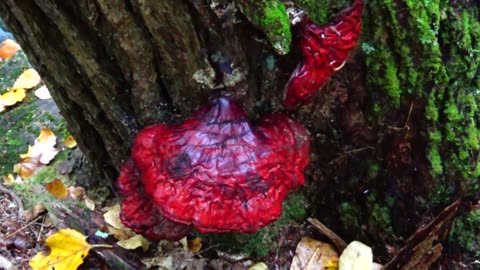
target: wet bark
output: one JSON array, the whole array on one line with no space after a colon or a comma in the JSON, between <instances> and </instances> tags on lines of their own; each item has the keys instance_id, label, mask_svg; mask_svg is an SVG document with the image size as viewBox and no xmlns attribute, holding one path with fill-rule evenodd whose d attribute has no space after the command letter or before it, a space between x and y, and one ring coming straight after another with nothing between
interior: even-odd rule
<instances>
[{"instance_id":1,"label":"wet bark","mask_svg":"<svg viewBox=\"0 0 480 270\"><path fill-rule=\"evenodd\" d=\"M464 133L474 139L471 145L462 146L449 135L452 125L466 125L475 130L479 129L478 95L472 95L478 88L478 43L477 24L471 21L473 29L463 29L460 24L479 15L474 1L433 1L436 9L431 12L426 2L417 4L407 1L368 1L364 12L365 20L362 41L343 69L332 78L313 102L290 113L308 128L312 136L311 161L306 188L313 214L350 239L394 241L393 235L409 236L420 224L426 224L441 209L460 195L474 197L467 179L480 173L478 162L478 133ZM253 120L268 112L282 111L281 101L284 85L299 60L299 55L293 43L291 53L285 56L277 55L263 33L227 1L186 0L182 1L148 0L5 0L0 2L0 14L44 79L81 149L98 170L110 181L114 181L119 167L128 156L133 137L140 128L156 122L175 122L189 115L213 96L229 95L240 101ZM344 1L325 1L327 9L321 11L332 17ZM300 3L313 15L315 4L307 5L308 1L294 1ZM454 59L470 55L470 60L459 63ZM474 119L466 123L455 121L459 117ZM457 115L450 111L451 103L455 106ZM462 158L454 163L453 155ZM454 80L461 76L462 84Z\"/></svg>"}]
</instances>

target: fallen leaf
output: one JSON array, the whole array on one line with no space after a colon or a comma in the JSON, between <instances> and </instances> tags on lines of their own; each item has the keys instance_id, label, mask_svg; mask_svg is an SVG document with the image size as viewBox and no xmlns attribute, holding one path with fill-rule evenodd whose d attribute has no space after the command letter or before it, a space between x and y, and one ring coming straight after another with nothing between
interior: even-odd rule
<instances>
[{"instance_id":1,"label":"fallen leaf","mask_svg":"<svg viewBox=\"0 0 480 270\"><path fill-rule=\"evenodd\" d=\"M326 269L331 270L338 269L338 255L334 249L330 244L318 241L307 237L303 237L296 247L295 254L291 265L290 270L303 270Z\"/></svg>"},{"instance_id":2,"label":"fallen leaf","mask_svg":"<svg viewBox=\"0 0 480 270\"><path fill-rule=\"evenodd\" d=\"M193 252L193 253L197 253L201 250L202 246L202 239L199 237L197 237L193 239L188 241L188 246L189 250Z\"/></svg>"},{"instance_id":3,"label":"fallen leaf","mask_svg":"<svg viewBox=\"0 0 480 270\"><path fill-rule=\"evenodd\" d=\"M86 206L86 207L92 211L96 210L95 209L95 202L87 197L86 196L84 202Z\"/></svg>"},{"instance_id":4,"label":"fallen leaf","mask_svg":"<svg viewBox=\"0 0 480 270\"><path fill-rule=\"evenodd\" d=\"M62 199L67 198L69 193L67 189L63 183L57 178L56 177L53 181L46 184L45 187L53 196L59 199Z\"/></svg>"},{"instance_id":5,"label":"fallen leaf","mask_svg":"<svg viewBox=\"0 0 480 270\"><path fill-rule=\"evenodd\" d=\"M92 246L85 241L86 236L72 229L63 229L50 236L46 240L46 245L50 250L50 254L46 256L42 253L37 253L30 261L30 265L33 270L47 269L64 270L75 270L83 263L83 259L87 256Z\"/></svg>"},{"instance_id":6,"label":"fallen leaf","mask_svg":"<svg viewBox=\"0 0 480 270\"><path fill-rule=\"evenodd\" d=\"M11 90L1 96L2 104L4 106L11 106L23 100L26 96L26 94L25 89L11 89Z\"/></svg>"},{"instance_id":7,"label":"fallen leaf","mask_svg":"<svg viewBox=\"0 0 480 270\"><path fill-rule=\"evenodd\" d=\"M146 238L141 235L138 235L138 234L128 239L119 241L116 243L120 246L125 249L132 250L137 249L135 248L142 247L143 251L147 251L150 245L150 243Z\"/></svg>"},{"instance_id":8,"label":"fallen leaf","mask_svg":"<svg viewBox=\"0 0 480 270\"><path fill-rule=\"evenodd\" d=\"M130 238L136 234L132 231L128 229L119 229L109 226L107 226L107 227L109 234L113 235L115 239L120 240L126 240Z\"/></svg>"},{"instance_id":9,"label":"fallen leaf","mask_svg":"<svg viewBox=\"0 0 480 270\"><path fill-rule=\"evenodd\" d=\"M47 146L53 147L56 143L56 138L55 134L51 130L46 127L43 127L39 136L37 139L40 144Z\"/></svg>"},{"instance_id":10,"label":"fallen leaf","mask_svg":"<svg viewBox=\"0 0 480 270\"><path fill-rule=\"evenodd\" d=\"M22 179L26 179L31 176L39 170L44 166L43 164L39 163L37 159L27 158L23 159L22 159L21 163L14 165L14 173L18 174Z\"/></svg>"},{"instance_id":11,"label":"fallen leaf","mask_svg":"<svg viewBox=\"0 0 480 270\"><path fill-rule=\"evenodd\" d=\"M70 186L68 189L69 194L72 198L76 200L80 200L83 199L86 193L84 188L79 186L78 187Z\"/></svg>"},{"instance_id":12,"label":"fallen leaf","mask_svg":"<svg viewBox=\"0 0 480 270\"><path fill-rule=\"evenodd\" d=\"M339 270L365 270L365 269L369 270L373 268L373 256L372 249L368 246L358 241L353 241L348 245L342 253L339 260Z\"/></svg>"},{"instance_id":13,"label":"fallen leaf","mask_svg":"<svg viewBox=\"0 0 480 270\"><path fill-rule=\"evenodd\" d=\"M28 89L32 88L36 86L40 83L41 79L40 75L39 75L35 69L30 68L26 70L18 77L13 86L12 89Z\"/></svg>"},{"instance_id":14,"label":"fallen leaf","mask_svg":"<svg viewBox=\"0 0 480 270\"><path fill-rule=\"evenodd\" d=\"M76 147L77 144L74 138L70 135L64 140L63 145L68 148L72 148Z\"/></svg>"},{"instance_id":15,"label":"fallen leaf","mask_svg":"<svg viewBox=\"0 0 480 270\"><path fill-rule=\"evenodd\" d=\"M45 205L43 203L39 203L27 210L24 215L24 218L26 222L29 222L33 220L46 211Z\"/></svg>"},{"instance_id":16,"label":"fallen leaf","mask_svg":"<svg viewBox=\"0 0 480 270\"><path fill-rule=\"evenodd\" d=\"M7 175L9 176L3 176L3 184L6 186L10 186L14 184L15 180L12 174Z\"/></svg>"},{"instance_id":17,"label":"fallen leaf","mask_svg":"<svg viewBox=\"0 0 480 270\"><path fill-rule=\"evenodd\" d=\"M256 263L256 264L248 268L248 270L268 270L268 266L265 263L261 262L260 263Z\"/></svg>"},{"instance_id":18,"label":"fallen leaf","mask_svg":"<svg viewBox=\"0 0 480 270\"><path fill-rule=\"evenodd\" d=\"M45 85L35 90L34 94L38 97L38 98L42 100L49 99L51 98L51 96L47 87Z\"/></svg>"},{"instance_id":19,"label":"fallen leaf","mask_svg":"<svg viewBox=\"0 0 480 270\"><path fill-rule=\"evenodd\" d=\"M8 59L14 55L17 51L21 50L21 48L14 40L10 39L7 39L2 42L2 46L0 48L0 61L3 61Z\"/></svg>"},{"instance_id":20,"label":"fallen leaf","mask_svg":"<svg viewBox=\"0 0 480 270\"><path fill-rule=\"evenodd\" d=\"M120 219L120 205L118 204L115 205L110 207L107 207L107 211L103 214L106 223L117 229L122 229L126 228L123 224Z\"/></svg>"}]
</instances>

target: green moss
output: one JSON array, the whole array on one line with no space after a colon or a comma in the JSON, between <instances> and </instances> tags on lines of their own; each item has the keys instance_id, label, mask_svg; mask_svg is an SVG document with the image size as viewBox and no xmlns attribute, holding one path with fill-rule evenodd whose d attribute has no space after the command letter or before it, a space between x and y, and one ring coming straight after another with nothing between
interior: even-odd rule
<instances>
[{"instance_id":1,"label":"green moss","mask_svg":"<svg viewBox=\"0 0 480 270\"><path fill-rule=\"evenodd\" d=\"M263 0L261 1L247 0L238 1L241 7L243 12L249 20L265 34L268 40L272 45L276 52L283 55L289 52L292 39L289 16L288 15L285 7L281 1L277 0Z\"/></svg>"},{"instance_id":2,"label":"green moss","mask_svg":"<svg viewBox=\"0 0 480 270\"><path fill-rule=\"evenodd\" d=\"M464 216L457 218L454 222L450 233L449 238L451 245L454 245L478 258L480 255L480 227L477 225L480 224L480 209L477 209Z\"/></svg>"},{"instance_id":3,"label":"green moss","mask_svg":"<svg viewBox=\"0 0 480 270\"><path fill-rule=\"evenodd\" d=\"M378 199L375 193L371 193L367 199L369 206L370 211L369 222L370 225L373 225L371 233L376 233L376 231L382 231L391 234L393 233L391 217L390 210L385 202Z\"/></svg>"},{"instance_id":4,"label":"green moss","mask_svg":"<svg viewBox=\"0 0 480 270\"><path fill-rule=\"evenodd\" d=\"M212 245L220 245L232 251L244 253L250 255L262 257L275 250L278 246L277 242L275 241L281 230L288 224L301 222L306 218L305 203L305 199L303 195L299 190L298 192L291 193L285 200L282 205L283 212L281 217L277 221L270 225L260 229L256 233L248 234L235 233L217 234L206 234L202 235L203 240Z\"/></svg>"},{"instance_id":5,"label":"green moss","mask_svg":"<svg viewBox=\"0 0 480 270\"><path fill-rule=\"evenodd\" d=\"M325 24L342 9L350 5L352 1L344 0L326 0L322 1L314 0L300 0L295 2L301 9L306 11L310 19L317 24L321 25Z\"/></svg>"}]
</instances>

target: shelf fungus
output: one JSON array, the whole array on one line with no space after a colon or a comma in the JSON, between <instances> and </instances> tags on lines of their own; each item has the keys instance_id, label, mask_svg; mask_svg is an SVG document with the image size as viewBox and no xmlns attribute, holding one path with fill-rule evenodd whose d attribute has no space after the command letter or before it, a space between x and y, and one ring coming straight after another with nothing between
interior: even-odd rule
<instances>
[{"instance_id":1,"label":"shelf fungus","mask_svg":"<svg viewBox=\"0 0 480 270\"><path fill-rule=\"evenodd\" d=\"M119 192L123 199L122 203L121 220L128 227L152 239L163 239L178 240L187 234L193 227L200 232L254 232L259 228L267 225L280 217L282 201L290 191L299 188L304 182L303 172L309 161L309 137L304 127L284 114L275 114L265 117L256 127L250 124L244 111L230 99L223 97L217 99L181 124L172 125L158 124L147 127L140 131L135 139L130 160L123 166L117 184Z\"/></svg>"},{"instance_id":2,"label":"shelf fungus","mask_svg":"<svg viewBox=\"0 0 480 270\"><path fill-rule=\"evenodd\" d=\"M298 46L303 54L303 59L293 72L288 82L285 90L284 105L287 109L294 109L297 104L308 102L319 91L321 86L325 84L333 73L341 69L345 63L351 50L355 48L361 32L361 16L363 8L363 2L360 0L355 0L354 4L344 10L331 22L322 26L318 26L305 17L298 24L299 37Z\"/></svg>"}]
</instances>

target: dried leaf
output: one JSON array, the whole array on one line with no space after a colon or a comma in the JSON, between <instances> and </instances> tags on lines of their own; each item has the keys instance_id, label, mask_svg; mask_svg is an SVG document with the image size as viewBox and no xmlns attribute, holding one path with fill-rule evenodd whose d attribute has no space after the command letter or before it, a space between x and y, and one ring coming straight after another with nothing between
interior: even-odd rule
<instances>
[{"instance_id":1,"label":"dried leaf","mask_svg":"<svg viewBox=\"0 0 480 270\"><path fill-rule=\"evenodd\" d=\"M51 98L51 96L47 87L45 85L35 90L34 94L38 97L38 98L42 100L49 99Z\"/></svg>"},{"instance_id":2,"label":"dried leaf","mask_svg":"<svg viewBox=\"0 0 480 270\"><path fill-rule=\"evenodd\" d=\"M338 269L338 255L332 246L329 244L312 239L307 237L303 237L299 243L296 248L295 255L292 261L291 265L290 270L306 270L323 269L327 269L331 270Z\"/></svg>"},{"instance_id":3,"label":"dried leaf","mask_svg":"<svg viewBox=\"0 0 480 270\"><path fill-rule=\"evenodd\" d=\"M76 200L80 200L83 199L86 193L84 188L79 186L78 187L70 186L68 189L69 194L72 198Z\"/></svg>"},{"instance_id":4,"label":"dried leaf","mask_svg":"<svg viewBox=\"0 0 480 270\"><path fill-rule=\"evenodd\" d=\"M95 202L87 197L86 196L84 202L86 206L86 207L92 211L96 210L95 209Z\"/></svg>"},{"instance_id":5,"label":"dried leaf","mask_svg":"<svg viewBox=\"0 0 480 270\"><path fill-rule=\"evenodd\" d=\"M136 235L126 240L122 240L117 242L118 245L125 249L132 250L133 250L140 247L145 251L147 251L150 245L150 242L145 238L141 235Z\"/></svg>"},{"instance_id":6,"label":"dried leaf","mask_svg":"<svg viewBox=\"0 0 480 270\"><path fill-rule=\"evenodd\" d=\"M2 42L2 46L0 48L0 61L3 61L8 59L12 57L17 51L21 50L21 47L13 40L11 39L7 39Z\"/></svg>"},{"instance_id":7,"label":"dried leaf","mask_svg":"<svg viewBox=\"0 0 480 270\"><path fill-rule=\"evenodd\" d=\"M117 229L124 229L126 228L123 224L120 219L120 205L118 204L115 205L110 207L107 207L107 211L104 215L105 222L113 227Z\"/></svg>"},{"instance_id":8,"label":"dried leaf","mask_svg":"<svg viewBox=\"0 0 480 270\"><path fill-rule=\"evenodd\" d=\"M17 79L12 88L13 89L20 89L20 88L24 89L28 89L32 88L36 86L40 83L41 79L41 78L35 69L30 68L30 69L25 70Z\"/></svg>"},{"instance_id":9,"label":"dried leaf","mask_svg":"<svg viewBox=\"0 0 480 270\"><path fill-rule=\"evenodd\" d=\"M53 147L56 143L56 138L55 134L51 130L46 127L43 127L39 136L37 139L40 144L47 146Z\"/></svg>"},{"instance_id":10,"label":"dried leaf","mask_svg":"<svg viewBox=\"0 0 480 270\"><path fill-rule=\"evenodd\" d=\"M67 189L63 183L57 178L56 177L53 181L46 184L45 187L53 196L59 199L62 199L67 198L69 193Z\"/></svg>"},{"instance_id":11,"label":"dried leaf","mask_svg":"<svg viewBox=\"0 0 480 270\"><path fill-rule=\"evenodd\" d=\"M26 94L25 89L11 89L11 90L1 96L2 104L4 106L10 106L15 104L18 102L22 101L26 96Z\"/></svg>"},{"instance_id":12,"label":"dried leaf","mask_svg":"<svg viewBox=\"0 0 480 270\"><path fill-rule=\"evenodd\" d=\"M50 248L50 253L47 257L43 253L39 253L31 259L30 264L33 270L47 269L64 270L75 270L83 263L83 259L87 256L92 246L85 241L85 236L78 232L72 229L63 229L47 238L46 242L46 246Z\"/></svg>"},{"instance_id":13,"label":"dried leaf","mask_svg":"<svg viewBox=\"0 0 480 270\"><path fill-rule=\"evenodd\" d=\"M64 140L63 145L68 148L73 148L77 146L77 143L74 138L70 135Z\"/></svg>"},{"instance_id":14,"label":"dried leaf","mask_svg":"<svg viewBox=\"0 0 480 270\"><path fill-rule=\"evenodd\" d=\"M373 255L372 251L370 247L358 241L353 241L348 245L342 253L340 257L339 264L339 270L363 270L367 269L369 270L373 268Z\"/></svg>"},{"instance_id":15,"label":"dried leaf","mask_svg":"<svg viewBox=\"0 0 480 270\"><path fill-rule=\"evenodd\" d=\"M202 246L202 239L199 237L197 237L193 239L188 241L188 246L189 250L193 252L193 253L197 253L201 250Z\"/></svg>"},{"instance_id":16,"label":"dried leaf","mask_svg":"<svg viewBox=\"0 0 480 270\"><path fill-rule=\"evenodd\" d=\"M26 159L22 159L21 163L14 165L14 173L17 173L22 179L26 179L31 176L43 167L44 165L39 162L38 159L30 158L24 158Z\"/></svg>"},{"instance_id":17,"label":"dried leaf","mask_svg":"<svg viewBox=\"0 0 480 270\"><path fill-rule=\"evenodd\" d=\"M29 222L33 220L46 211L45 205L43 203L39 203L27 210L24 215L24 218L26 222Z\"/></svg>"},{"instance_id":18,"label":"dried leaf","mask_svg":"<svg viewBox=\"0 0 480 270\"><path fill-rule=\"evenodd\" d=\"M49 164L52 159L59 153L59 150L54 148L54 146L56 143L56 137L50 129L43 127L41 132L39 136L36 140L34 145L29 147L27 153L20 155L22 161L14 166L14 172L18 173L24 180L29 177L35 173L45 165Z\"/></svg>"},{"instance_id":19,"label":"dried leaf","mask_svg":"<svg viewBox=\"0 0 480 270\"><path fill-rule=\"evenodd\" d=\"M3 176L3 184L6 186L10 186L14 184L15 180L12 174L7 175L9 176Z\"/></svg>"}]
</instances>

